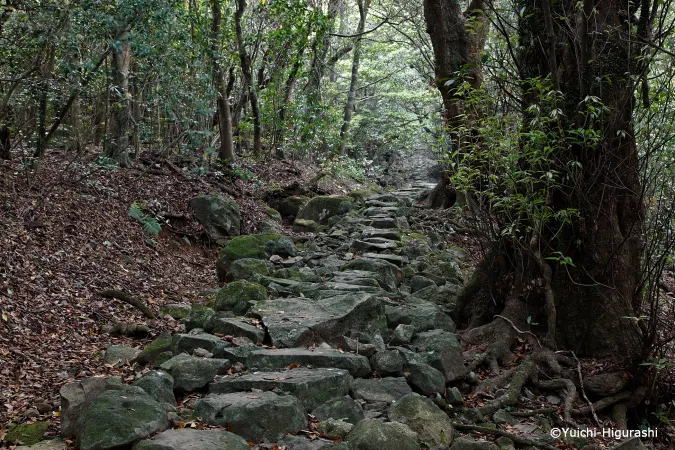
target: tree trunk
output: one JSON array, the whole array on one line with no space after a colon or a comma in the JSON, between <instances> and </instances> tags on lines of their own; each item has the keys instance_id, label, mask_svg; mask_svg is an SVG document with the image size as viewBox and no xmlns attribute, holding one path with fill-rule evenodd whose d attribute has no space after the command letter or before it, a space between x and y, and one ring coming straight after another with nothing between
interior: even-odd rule
<instances>
[{"instance_id":1,"label":"tree trunk","mask_svg":"<svg viewBox=\"0 0 675 450\"><path fill-rule=\"evenodd\" d=\"M543 6L536 0L523 0L526 11L519 25L522 49L523 87L528 88L530 78L551 76L564 95L561 105L565 129L591 128L600 134L597 143L574 143L568 148L560 148L556 155L558 168L581 167L576 171L569 169L569 191L552 196L550 200L555 210L576 209L582 217L563 234L551 229L542 237L549 251L559 251L573 260L575 267L552 264L551 287L555 298L557 346L592 356L634 356L640 345L641 334L634 317L640 315L640 265L643 248L644 211L633 120L635 86L630 78L638 74L638 57L642 49L621 11L625 7L620 0L606 0L600 9L587 0L593 15L585 17L583 10L575 9L575 1L546 2ZM594 120L589 121L585 106L587 93L597 96L606 109ZM537 102L537 96L525 91L523 110ZM579 33L569 34L568 23L581 24ZM582 62L575 54L577 50L587 56ZM548 15L559 21L549 24ZM542 44L528 46L535 41Z\"/></svg>"},{"instance_id":2,"label":"tree trunk","mask_svg":"<svg viewBox=\"0 0 675 450\"><path fill-rule=\"evenodd\" d=\"M48 111L48 100L49 86L48 79L51 77L54 64L54 60L55 52L52 46L48 44L44 58L40 65L40 87L37 116L37 138L36 149L34 153L34 157L41 157L45 154L47 143L47 128L46 124Z\"/></svg>"},{"instance_id":3,"label":"tree trunk","mask_svg":"<svg viewBox=\"0 0 675 450\"><path fill-rule=\"evenodd\" d=\"M470 126L469 122L478 119L474 117L465 117L463 103L466 99L458 93L458 89L466 80L474 90L481 87L483 80L480 58L487 34L487 18L484 12L485 5L483 0L473 0L465 12L461 11L459 2L442 0L424 0L424 13L427 26L427 32L430 36L435 58L435 83L441 94L444 107L443 117L447 130L451 137L451 155L462 148L456 129L464 124ZM430 207L451 207L456 201L456 193L445 173L430 196Z\"/></svg>"},{"instance_id":4,"label":"tree trunk","mask_svg":"<svg viewBox=\"0 0 675 450\"><path fill-rule=\"evenodd\" d=\"M224 72L219 60L220 37L222 16L222 12L218 0L212 0L211 4L212 8L212 26L211 45L213 69L213 81L217 96L218 123L221 142L219 153L219 158L226 163L230 163L234 161L234 154L231 113L227 91L225 83Z\"/></svg>"},{"instance_id":5,"label":"tree trunk","mask_svg":"<svg viewBox=\"0 0 675 450\"><path fill-rule=\"evenodd\" d=\"M446 124L451 130L463 124L463 101L457 90L461 85L463 81L468 81L472 88L477 89L482 85L483 79L480 57L487 33L487 18L483 11L485 7L483 0L473 0L465 12L462 12L458 1L436 0L424 0L424 13L427 25L427 32L430 36L435 57L436 86L441 94L444 106L444 117Z\"/></svg>"},{"instance_id":6,"label":"tree trunk","mask_svg":"<svg viewBox=\"0 0 675 450\"><path fill-rule=\"evenodd\" d=\"M340 145L339 152L342 156L346 154L346 149L348 133L353 113L357 87L361 52L362 40L361 36L364 31L369 7L372 0L357 0L359 11L359 15L360 19L357 27L356 36L356 41L354 45L350 84L348 94L347 101L345 106L343 122L340 133Z\"/></svg>"},{"instance_id":7,"label":"tree trunk","mask_svg":"<svg viewBox=\"0 0 675 450\"><path fill-rule=\"evenodd\" d=\"M131 163L128 151L130 141L131 105L129 91L129 81L131 57L131 49L129 39L130 34L127 29L118 35L112 51L112 68L113 96L115 100L111 117L108 146L107 151L110 157L119 163L120 167L129 167Z\"/></svg>"},{"instance_id":8,"label":"tree trunk","mask_svg":"<svg viewBox=\"0 0 675 450\"><path fill-rule=\"evenodd\" d=\"M245 0L237 0L237 8L235 12L235 28L237 44L242 72L245 84L248 90L248 96L251 106L251 111L253 118L254 143L253 148L253 153L259 155L262 149L261 138L262 131L259 106L255 87L252 74L251 60L246 49L243 36L242 23L242 18L247 5Z\"/></svg>"}]
</instances>

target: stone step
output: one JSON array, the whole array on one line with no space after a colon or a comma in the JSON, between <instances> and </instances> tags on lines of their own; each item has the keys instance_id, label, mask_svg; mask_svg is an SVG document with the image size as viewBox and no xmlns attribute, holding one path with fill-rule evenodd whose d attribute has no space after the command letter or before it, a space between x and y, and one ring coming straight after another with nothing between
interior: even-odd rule
<instances>
[{"instance_id":1,"label":"stone step","mask_svg":"<svg viewBox=\"0 0 675 450\"><path fill-rule=\"evenodd\" d=\"M352 376L357 377L367 376L371 371L369 362L366 357L349 353L341 352L337 350L319 349L291 348L283 349L265 349L252 352L248 359L248 366L254 370L273 369L279 369L293 365L306 366L310 366L313 368L334 368L347 370Z\"/></svg>"},{"instance_id":2,"label":"stone step","mask_svg":"<svg viewBox=\"0 0 675 450\"><path fill-rule=\"evenodd\" d=\"M383 251L392 250L398 248L398 244L393 241L384 242L380 243L376 242L369 242L361 240L355 239L351 245L351 249L359 251L366 251L370 250L375 251Z\"/></svg>"},{"instance_id":3,"label":"stone step","mask_svg":"<svg viewBox=\"0 0 675 450\"><path fill-rule=\"evenodd\" d=\"M390 254L366 253L362 256L366 258L379 259L389 262L399 267L401 267L409 262L408 258Z\"/></svg>"},{"instance_id":4,"label":"stone step","mask_svg":"<svg viewBox=\"0 0 675 450\"><path fill-rule=\"evenodd\" d=\"M318 368L312 369L300 368L280 371L257 372L236 376L227 376L216 380L209 385L209 393L220 394L231 393L255 389L263 391L272 391L292 395L298 398L308 412L329 400L347 395L352 377L348 371L334 368Z\"/></svg>"},{"instance_id":5,"label":"stone step","mask_svg":"<svg viewBox=\"0 0 675 450\"><path fill-rule=\"evenodd\" d=\"M359 379L352 380L350 388L351 394L354 398L364 400L367 402L381 402L392 403L405 396L412 393L412 390L404 377L389 377L385 378Z\"/></svg>"},{"instance_id":6,"label":"stone step","mask_svg":"<svg viewBox=\"0 0 675 450\"><path fill-rule=\"evenodd\" d=\"M373 229L367 229L362 232L361 235L362 240L372 238L379 237L387 239L394 241L401 241L401 234L398 232L390 230L386 230L371 228Z\"/></svg>"},{"instance_id":7,"label":"stone step","mask_svg":"<svg viewBox=\"0 0 675 450\"><path fill-rule=\"evenodd\" d=\"M399 207L370 207L366 209L365 214L366 217L370 217L386 215L397 215L399 211Z\"/></svg>"},{"instance_id":8,"label":"stone step","mask_svg":"<svg viewBox=\"0 0 675 450\"><path fill-rule=\"evenodd\" d=\"M398 223L395 218L389 217L380 217L378 218L371 218L371 220L367 222L367 226L368 225L375 228L386 229L390 229L399 228Z\"/></svg>"},{"instance_id":9,"label":"stone step","mask_svg":"<svg viewBox=\"0 0 675 450\"><path fill-rule=\"evenodd\" d=\"M278 395L272 392L209 394L195 404L194 412L196 417L201 417L209 425L227 426L229 430L247 440L255 443L265 441L274 442L280 439L287 433L295 433L307 427L307 419L305 409L299 399L290 395Z\"/></svg>"},{"instance_id":10,"label":"stone step","mask_svg":"<svg viewBox=\"0 0 675 450\"><path fill-rule=\"evenodd\" d=\"M280 347L293 347L317 345L325 342L334 346L344 346L344 336L356 330L369 335L382 334L386 329L386 321L383 304L376 296L362 293L350 293L312 301L305 298L295 298L275 299L257 303L249 313L261 319L265 326L273 345Z\"/></svg>"}]
</instances>

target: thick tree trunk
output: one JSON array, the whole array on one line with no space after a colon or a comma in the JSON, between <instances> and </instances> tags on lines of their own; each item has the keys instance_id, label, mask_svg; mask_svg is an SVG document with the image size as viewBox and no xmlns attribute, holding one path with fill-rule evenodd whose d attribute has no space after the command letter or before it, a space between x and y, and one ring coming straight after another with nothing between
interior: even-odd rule
<instances>
[{"instance_id":1,"label":"thick tree trunk","mask_svg":"<svg viewBox=\"0 0 675 450\"><path fill-rule=\"evenodd\" d=\"M484 0L473 0L466 11L462 13L459 1L435 0L424 0L424 13L427 26L427 32L430 36L435 58L436 86L441 94L444 107L443 117L448 131L451 137L451 154L462 149L456 129L461 126L470 126L469 122L478 118L464 116L463 103L466 99L459 95L458 89L466 80L474 90L481 87L483 80L480 58L487 34L487 18L484 12ZM443 207L452 206L456 200L455 191L450 185L445 174L436 187L430 200L432 207Z\"/></svg>"},{"instance_id":2,"label":"thick tree trunk","mask_svg":"<svg viewBox=\"0 0 675 450\"><path fill-rule=\"evenodd\" d=\"M357 0L360 18L356 33L356 41L354 45L352 65L350 82L347 100L344 111L344 116L340 134L340 145L339 152L342 156L346 154L346 149L348 133L353 113L357 88L361 51L362 41L361 36L364 32L368 11L370 6L371 0Z\"/></svg>"},{"instance_id":3,"label":"thick tree trunk","mask_svg":"<svg viewBox=\"0 0 675 450\"><path fill-rule=\"evenodd\" d=\"M111 158L118 162L121 167L129 167L131 163L128 151L130 141L131 105L129 91L129 81L131 58L131 49L129 41L129 31L123 31L117 37L117 42L112 52L112 80L114 88L113 95L115 100L111 117L108 146L107 151Z\"/></svg>"},{"instance_id":4,"label":"thick tree trunk","mask_svg":"<svg viewBox=\"0 0 675 450\"><path fill-rule=\"evenodd\" d=\"M251 111L253 118L254 138L253 153L259 155L262 149L261 136L262 130L259 106L255 86L253 82L251 60L246 49L243 36L242 23L242 18L247 5L245 0L237 0L237 8L235 12L235 28L237 44L242 72L248 93L248 97L251 105Z\"/></svg>"},{"instance_id":5,"label":"thick tree trunk","mask_svg":"<svg viewBox=\"0 0 675 450\"><path fill-rule=\"evenodd\" d=\"M450 130L463 124L462 109L463 100L458 94L457 90L461 85L463 81L467 81L475 89L482 85L483 78L480 58L487 32L487 19L483 11L485 6L483 0L473 0L467 10L463 13L457 0L424 0L424 12L427 25L427 32L430 36L435 56L436 85L442 96L444 107L444 118Z\"/></svg>"},{"instance_id":6,"label":"thick tree trunk","mask_svg":"<svg viewBox=\"0 0 675 450\"><path fill-rule=\"evenodd\" d=\"M568 148L560 148L556 155L558 168L581 167L569 170L567 190L549 199L556 210L575 209L581 216L572 228L563 233L551 229L541 238L549 252L559 251L572 258L575 267L552 263L551 289L555 298L557 346L593 356L634 356L640 345L641 335L634 317L640 314L640 263L642 254L644 213L633 120L634 85L630 77L636 74L637 57L641 50L636 40L625 38L632 32L621 15L622 3L618 0L605 1L589 18L576 9L574 0L542 4L534 0L525 0L522 5L527 9L520 24L522 56L524 87L529 88L528 78L549 76L563 93L563 128L590 127L600 134L596 144L575 143ZM585 111L585 93L597 96L606 110L594 121L589 121ZM525 91L523 109L538 101L536 94ZM570 34L566 23L578 23L582 34ZM589 56L582 61L576 57L576 49ZM528 46L535 41L542 44Z\"/></svg>"},{"instance_id":7,"label":"thick tree trunk","mask_svg":"<svg viewBox=\"0 0 675 450\"><path fill-rule=\"evenodd\" d=\"M225 83L224 72L219 60L219 49L222 15L220 4L217 0L212 0L212 28L211 45L213 69L213 81L216 92L217 98L218 121L221 144L219 152L219 158L226 163L230 163L234 161L234 153L231 112L229 103L228 94Z\"/></svg>"}]
</instances>

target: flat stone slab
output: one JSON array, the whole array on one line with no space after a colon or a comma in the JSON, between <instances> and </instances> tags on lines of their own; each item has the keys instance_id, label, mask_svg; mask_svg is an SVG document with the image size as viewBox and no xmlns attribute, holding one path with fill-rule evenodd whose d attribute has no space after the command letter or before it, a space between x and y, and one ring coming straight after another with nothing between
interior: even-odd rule
<instances>
[{"instance_id":1,"label":"flat stone slab","mask_svg":"<svg viewBox=\"0 0 675 450\"><path fill-rule=\"evenodd\" d=\"M366 239L370 238L379 237L395 241L401 241L402 238L400 233L396 231L390 230L385 230L372 228L362 231L361 235L362 239Z\"/></svg>"},{"instance_id":2,"label":"flat stone slab","mask_svg":"<svg viewBox=\"0 0 675 450\"><path fill-rule=\"evenodd\" d=\"M295 364L302 366L310 366L314 368L334 368L347 370L352 376L361 377L368 375L371 371L369 361L366 357L349 353L345 353L335 350L292 348L286 349L265 349L252 352L248 359L248 366L253 369L279 369Z\"/></svg>"},{"instance_id":3,"label":"flat stone slab","mask_svg":"<svg viewBox=\"0 0 675 450\"><path fill-rule=\"evenodd\" d=\"M259 342L262 343L265 337L265 332L264 330L253 325L242 319L235 318L215 317L209 321L209 325L212 331L211 332L238 337L246 337L255 343Z\"/></svg>"},{"instance_id":4,"label":"flat stone slab","mask_svg":"<svg viewBox=\"0 0 675 450\"><path fill-rule=\"evenodd\" d=\"M360 293L350 293L312 301L305 298L296 298L276 299L258 303L250 312L259 317L267 328L272 344L278 347L307 347L325 342L334 346L344 346L344 336L354 329L367 334L381 334L386 328L386 319L384 313L384 307L380 300L372 295ZM287 364L296 363L292 361Z\"/></svg>"},{"instance_id":5,"label":"flat stone slab","mask_svg":"<svg viewBox=\"0 0 675 450\"><path fill-rule=\"evenodd\" d=\"M358 379L353 380L350 387L351 395L357 399L362 399L368 402L382 402L391 403L403 397L412 393L412 390L403 377L394 378L393 376L388 378Z\"/></svg>"},{"instance_id":6,"label":"flat stone slab","mask_svg":"<svg viewBox=\"0 0 675 450\"><path fill-rule=\"evenodd\" d=\"M401 268L403 265L408 263L408 259L397 255L390 254L386 254L370 253L364 253L363 257L368 258L376 259L380 259L391 263Z\"/></svg>"},{"instance_id":7,"label":"flat stone slab","mask_svg":"<svg viewBox=\"0 0 675 450\"><path fill-rule=\"evenodd\" d=\"M370 250L377 251L383 251L396 249L399 245L397 243L392 241L388 242L370 242L357 239L352 242L351 247L352 249L360 251L366 251Z\"/></svg>"},{"instance_id":8,"label":"flat stone slab","mask_svg":"<svg viewBox=\"0 0 675 450\"><path fill-rule=\"evenodd\" d=\"M233 433L222 430L197 430L189 428L175 429L165 431L156 435L150 439L143 440L134 445L132 450L183 450L187 449L194 450L250 450L248 443L241 437Z\"/></svg>"},{"instance_id":9,"label":"flat stone slab","mask_svg":"<svg viewBox=\"0 0 675 450\"><path fill-rule=\"evenodd\" d=\"M293 395L301 401L307 411L311 410L331 399L347 395L352 377L347 370L328 368L309 369L305 368L297 368L282 371L258 372L237 376L227 376L212 382L209 386L209 393L219 394L246 391L253 389Z\"/></svg>"},{"instance_id":10,"label":"flat stone slab","mask_svg":"<svg viewBox=\"0 0 675 450\"><path fill-rule=\"evenodd\" d=\"M371 227L383 229L389 229L398 228L398 224L395 218L388 217L380 217L376 218L372 218L368 223Z\"/></svg>"},{"instance_id":11,"label":"flat stone slab","mask_svg":"<svg viewBox=\"0 0 675 450\"><path fill-rule=\"evenodd\" d=\"M299 399L290 395L281 396L271 392L210 394L195 404L194 413L196 417L201 417L208 425L228 426L231 431L249 441L258 442L266 441L274 442L280 439L287 433L295 433L307 427L307 417L303 406Z\"/></svg>"}]
</instances>

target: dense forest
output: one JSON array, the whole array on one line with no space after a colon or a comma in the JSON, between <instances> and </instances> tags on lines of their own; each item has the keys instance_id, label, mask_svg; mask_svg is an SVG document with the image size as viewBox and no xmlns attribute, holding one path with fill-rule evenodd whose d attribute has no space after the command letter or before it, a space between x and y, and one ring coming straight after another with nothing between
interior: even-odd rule
<instances>
[{"instance_id":1,"label":"dense forest","mask_svg":"<svg viewBox=\"0 0 675 450\"><path fill-rule=\"evenodd\" d=\"M673 448L675 438L675 10L672 0L182 0L0 0L0 435L0 445L58 449L376 448L529 449Z\"/></svg>"}]
</instances>

